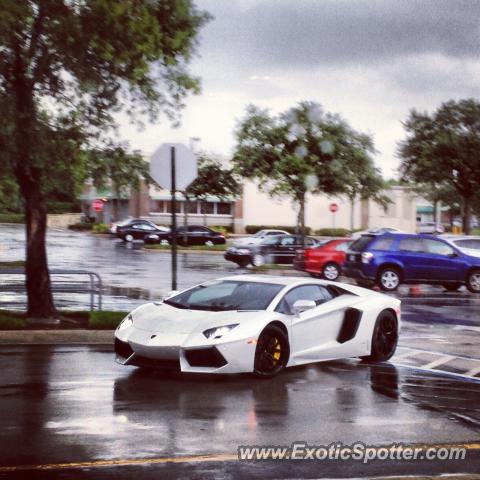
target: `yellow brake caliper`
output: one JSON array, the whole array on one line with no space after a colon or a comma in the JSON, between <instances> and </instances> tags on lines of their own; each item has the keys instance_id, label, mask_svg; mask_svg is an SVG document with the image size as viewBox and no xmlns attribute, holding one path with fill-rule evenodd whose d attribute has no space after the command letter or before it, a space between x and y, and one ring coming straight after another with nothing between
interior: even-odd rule
<instances>
[{"instance_id":1,"label":"yellow brake caliper","mask_svg":"<svg viewBox=\"0 0 480 480\"><path fill-rule=\"evenodd\" d=\"M273 357L275 361L275 365L277 363L280 358L281 354L281 346L278 340L279 339L275 339L275 350L273 354Z\"/></svg>"}]
</instances>

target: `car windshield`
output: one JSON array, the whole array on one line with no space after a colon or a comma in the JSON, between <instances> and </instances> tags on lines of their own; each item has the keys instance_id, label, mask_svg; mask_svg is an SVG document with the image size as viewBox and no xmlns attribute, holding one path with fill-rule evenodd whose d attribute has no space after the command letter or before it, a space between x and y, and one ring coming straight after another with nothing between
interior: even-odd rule
<instances>
[{"instance_id":1,"label":"car windshield","mask_svg":"<svg viewBox=\"0 0 480 480\"><path fill-rule=\"evenodd\" d=\"M262 245L275 245L280 244L281 240L283 237L280 235L275 235L267 237L259 243Z\"/></svg>"},{"instance_id":2,"label":"car windshield","mask_svg":"<svg viewBox=\"0 0 480 480\"><path fill-rule=\"evenodd\" d=\"M258 282L237 281L231 280L224 280L205 283L174 296L164 301L165 304L178 308L187 309L213 311L240 310L265 310L274 298L284 286L283 285Z\"/></svg>"}]
</instances>

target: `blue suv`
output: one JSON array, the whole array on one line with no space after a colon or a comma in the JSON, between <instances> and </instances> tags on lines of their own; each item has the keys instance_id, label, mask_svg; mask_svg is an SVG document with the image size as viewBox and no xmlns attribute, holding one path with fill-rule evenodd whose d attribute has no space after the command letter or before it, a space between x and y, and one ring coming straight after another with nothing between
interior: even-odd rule
<instances>
[{"instance_id":1,"label":"blue suv","mask_svg":"<svg viewBox=\"0 0 480 480\"><path fill-rule=\"evenodd\" d=\"M430 235L396 234L388 233L381 235L363 235L351 245L346 254L346 259L343 270L343 275L355 278L358 284L365 286L371 286L376 283L384 291L394 291L402 283L422 283L443 285L448 291L455 291L464 283L472 293L480 293L480 257L475 257L463 253L452 245L441 239Z\"/></svg>"}]
</instances>

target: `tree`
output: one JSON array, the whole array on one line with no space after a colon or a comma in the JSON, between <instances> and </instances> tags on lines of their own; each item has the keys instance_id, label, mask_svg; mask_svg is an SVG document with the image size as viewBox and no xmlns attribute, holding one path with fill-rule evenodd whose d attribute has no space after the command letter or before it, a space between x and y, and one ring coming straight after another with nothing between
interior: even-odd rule
<instances>
[{"instance_id":1,"label":"tree","mask_svg":"<svg viewBox=\"0 0 480 480\"><path fill-rule=\"evenodd\" d=\"M304 238L305 230L305 203L307 193L317 193L338 194L347 193L346 186L351 182L356 170L352 163L360 157L365 160L373 149L373 144L370 138L356 132L343 120L337 115L324 112L319 104L303 101L299 105L273 118L268 111L252 106L248 106L245 118L239 123L236 133L237 143L233 161L235 171L243 177L258 181L260 188L272 195L288 195L297 206L297 230ZM353 182L351 195L357 195Z\"/></svg>"},{"instance_id":2,"label":"tree","mask_svg":"<svg viewBox=\"0 0 480 480\"><path fill-rule=\"evenodd\" d=\"M199 159L198 174L196 178L188 187L185 193L186 198L193 197L205 203L208 195L215 196L223 200L231 199L232 197L236 197L241 194L241 186L235 177L232 169L224 168L219 160L203 153ZM203 210L206 214L205 206Z\"/></svg>"},{"instance_id":3,"label":"tree","mask_svg":"<svg viewBox=\"0 0 480 480\"><path fill-rule=\"evenodd\" d=\"M118 220L118 199L123 195L127 195L133 190L138 190L140 185L140 181L143 180L150 184L149 164L143 157L140 152L135 151L129 154L127 145L118 145L110 144L101 149L99 148L87 152L89 158L88 167L89 176L92 178L93 184L97 189L110 187L115 199L113 203L114 213L114 220Z\"/></svg>"},{"instance_id":4,"label":"tree","mask_svg":"<svg viewBox=\"0 0 480 480\"><path fill-rule=\"evenodd\" d=\"M413 110L404 125L407 134L406 139L399 143L398 153L402 160L401 171L405 181L427 184L439 188L443 185L451 187L461 199L462 207L462 220L464 232L468 234L470 230L471 209L480 188L480 103L474 99L465 99L457 102L452 100L444 103L431 115Z\"/></svg>"},{"instance_id":5,"label":"tree","mask_svg":"<svg viewBox=\"0 0 480 480\"><path fill-rule=\"evenodd\" d=\"M32 317L48 317L55 313L50 284L45 244L48 182L64 174L79 180L85 173L85 147L96 147L115 124L113 115L123 109L136 121L146 115L152 121L162 112L173 119L187 92L198 92L200 82L188 73L186 66L194 50L198 30L209 18L208 14L197 10L190 0L33 0L4 0L0 7L0 102L3 118L0 127L0 162L11 165L24 200L26 219L26 284L28 296L28 315Z\"/></svg>"}]
</instances>

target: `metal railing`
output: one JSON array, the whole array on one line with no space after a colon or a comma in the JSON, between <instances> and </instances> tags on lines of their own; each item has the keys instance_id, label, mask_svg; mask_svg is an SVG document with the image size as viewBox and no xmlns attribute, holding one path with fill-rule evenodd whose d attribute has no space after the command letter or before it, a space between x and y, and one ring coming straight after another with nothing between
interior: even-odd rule
<instances>
[{"instance_id":1,"label":"metal railing","mask_svg":"<svg viewBox=\"0 0 480 480\"><path fill-rule=\"evenodd\" d=\"M89 295L90 301L90 310L94 310L96 303L98 310L102 310L102 281L100 276L95 272L83 270L74 270L50 269L49 271L53 293L66 293L85 294ZM25 269L21 267L19 268L0 268L0 275L4 275L8 277L4 283L3 279L0 283L0 293L6 292L15 293L26 293L25 278L20 280L16 277L25 276ZM87 278L82 280L82 276ZM94 301L97 297L97 302Z\"/></svg>"}]
</instances>

